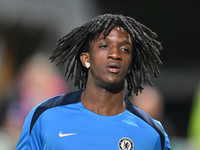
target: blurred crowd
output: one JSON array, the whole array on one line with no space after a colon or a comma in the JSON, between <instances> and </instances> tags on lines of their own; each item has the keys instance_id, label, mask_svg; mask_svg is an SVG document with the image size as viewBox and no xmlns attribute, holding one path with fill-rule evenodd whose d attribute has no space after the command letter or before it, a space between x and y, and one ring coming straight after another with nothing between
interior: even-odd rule
<instances>
[{"instance_id":1,"label":"blurred crowd","mask_svg":"<svg viewBox=\"0 0 200 150\"><path fill-rule=\"evenodd\" d=\"M0 115L1 119L0 140L0 150L10 150L14 149L18 141L24 121L26 117L32 108L43 101L51 97L56 95L68 93L68 88L67 83L60 74L57 68L52 65L48 59L48 55L43 53L38 52L33 55L30 59L28 59L20 69L12 81L12 85L9 86L9 91L1 95Z\"/></svg>"}]
</instances>

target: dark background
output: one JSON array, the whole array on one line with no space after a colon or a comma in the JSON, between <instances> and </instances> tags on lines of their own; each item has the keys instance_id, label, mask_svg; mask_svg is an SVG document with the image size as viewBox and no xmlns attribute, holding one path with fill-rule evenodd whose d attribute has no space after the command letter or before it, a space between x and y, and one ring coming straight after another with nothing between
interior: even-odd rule
<instances>
[{"instance_id":1,"label":"dark background","mask_svg":"<svg viewBox=\"0 0 200 150\"><path fill-rule=\"evenodd\" d=\"M131 1L111 0L106 2L104 1L97 1L99 8L102 13L116 13L131 16L151 29L158 34L158 40L163 44L163 50L160 57L163 63L160 67L161 73L157 80L153 80L154 85L160 88L164 95L165 101L165 112L172 120L175 124L177 135L183 137L187 136L187 123L190 116L191 107L195 89L197 85L200 78L200 44L199 46L200 38L200 1L191 0L191 1L184 0L180 1L181 0L170 1L172 0L164 1L154 0L146 2L147 1Z\"/></svg>"}]
</instances>

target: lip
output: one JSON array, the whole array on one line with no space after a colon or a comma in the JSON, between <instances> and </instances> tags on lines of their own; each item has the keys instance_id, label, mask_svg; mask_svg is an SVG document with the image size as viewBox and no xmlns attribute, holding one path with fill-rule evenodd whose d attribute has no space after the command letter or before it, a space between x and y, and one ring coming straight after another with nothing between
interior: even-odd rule
<instances>
[{"instance_id":1,"label":"lip","mask_svg":"<svg viewBox=\"0 0 200 150\"><path fill-rule=\"evenodd\" d=\"M120 72L121 68L121 65L120 64L115 62L113 62L109 63L106 67L106 69L108 72L116 74Z\"/></svg>"}]
</instances>

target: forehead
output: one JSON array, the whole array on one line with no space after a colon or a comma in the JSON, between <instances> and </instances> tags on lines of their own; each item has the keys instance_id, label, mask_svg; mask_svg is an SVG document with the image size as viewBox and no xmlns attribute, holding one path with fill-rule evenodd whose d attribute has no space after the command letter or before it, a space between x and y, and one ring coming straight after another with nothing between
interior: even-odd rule
<instances>
[{"instance_id":1,"label":"forehead","mask_svg":"<svg viewBox=\"0 0 200 150\"><path fill-rule=\"evenodd\" d=\"M127 32L123 27L119 26L115 26L114 28L119 31L123 33L127 33Z\"/></svg>"}]
</instances>

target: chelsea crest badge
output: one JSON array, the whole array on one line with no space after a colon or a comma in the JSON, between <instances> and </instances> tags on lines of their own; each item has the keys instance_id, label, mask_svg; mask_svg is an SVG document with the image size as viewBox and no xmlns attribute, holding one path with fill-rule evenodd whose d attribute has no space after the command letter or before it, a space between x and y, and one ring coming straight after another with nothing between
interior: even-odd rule
<instances>
[{"instance_id":1,"label":"chelsea crest badge","mask_svg":"<svg viewBox=\"0 0 200 150\"><path fill-rule=\"evenodd\" d=\"M120 140L118 144L120 150L133 150L134 148L134 144L132 140L128 138L124 138L120 139Z\"/></svg>"}]
</instances>

